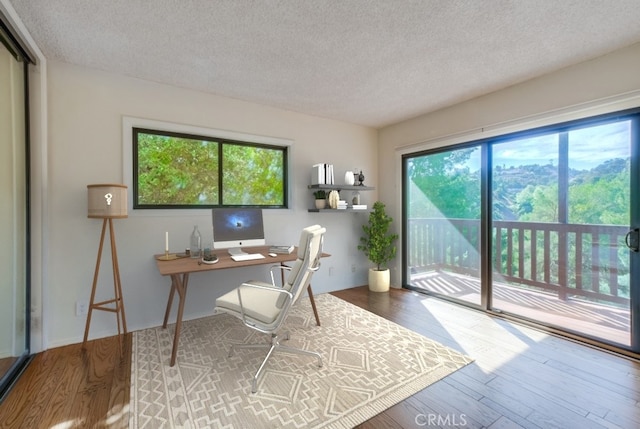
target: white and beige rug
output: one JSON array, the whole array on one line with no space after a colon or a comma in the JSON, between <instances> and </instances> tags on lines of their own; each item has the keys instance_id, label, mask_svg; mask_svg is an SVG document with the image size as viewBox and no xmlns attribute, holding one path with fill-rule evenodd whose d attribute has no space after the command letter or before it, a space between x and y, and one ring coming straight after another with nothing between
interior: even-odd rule
<instances>
[{"instance_id":1,"label":"white and beige rug","mask_svg":"<svg viewBox=\"0 0 640 429\"><path fill-rule=\"evenodd\" d=\"M130 428L352 428L471 362L470 358L440 344L328 294L315 297L322 326L316 326L309 300L303 297L286 320L291 336L289 345L319 352L323 358L323 367L319 368L315 358L284 353L274 353L259 380L257 393L251 394L251 379L266 354L266 350L237 350L232 357L227 357L230 343L269 341L269 337L247 328L239 320L227 315L217 315L183 323L176 366L169 366L174 326L153 328L133 333Z\"/></svg>"}]
</instances>

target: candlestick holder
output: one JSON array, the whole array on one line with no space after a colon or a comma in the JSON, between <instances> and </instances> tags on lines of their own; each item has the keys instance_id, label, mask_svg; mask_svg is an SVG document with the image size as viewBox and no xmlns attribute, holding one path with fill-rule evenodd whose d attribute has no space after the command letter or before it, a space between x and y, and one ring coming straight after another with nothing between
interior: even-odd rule
<instances>
[{"instance_id":1,"label":"candlestick holder","mask_svg":"<svg viewBox=\"0 0 640 429\"><path fill-rule=\"evenodd\" d=\"M169 251L165 250L165 253L161 255L157 255L156 258L158 260L163 260L161 261L169 260L173 260L178 259L178 255L174 253L172 254L169 253Z\"/></svg>"}]
</instances>

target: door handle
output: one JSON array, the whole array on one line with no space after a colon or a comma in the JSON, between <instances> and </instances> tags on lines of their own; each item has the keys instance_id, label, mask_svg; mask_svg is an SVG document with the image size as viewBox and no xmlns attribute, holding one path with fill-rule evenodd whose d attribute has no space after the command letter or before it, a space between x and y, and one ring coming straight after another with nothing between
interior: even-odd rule
<instances>
[{"instance_id":1,"label":"door handle","mask_svg":"<svg viewBox=\"0 0 640 429\"><path fill-rule=\"evenodd\" d=\"M634 228L627 233L625 237L625 243L629 249L635 252L640 252L640 228Z\"/></svg>"}]
</instances>

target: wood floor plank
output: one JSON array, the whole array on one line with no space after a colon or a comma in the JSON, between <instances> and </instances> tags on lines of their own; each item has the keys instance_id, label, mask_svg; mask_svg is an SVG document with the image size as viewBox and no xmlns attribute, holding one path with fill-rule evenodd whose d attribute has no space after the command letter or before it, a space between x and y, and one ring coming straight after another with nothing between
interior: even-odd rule
<instances>
[{"instance_id":1,"label":"wood floor plank","mask_svg":"<svg viewBox=\"0 0 640 429\"><path fill-rule=\"evenodd\" d=\"M16 384L15 388L11 391L0 406L0 423L3 428L38 427L40 417L51 398L50 385L50 380L55 380L55 373L60 364L52 353L44 353L35 357Z\"/></svg>"},{"instance_id":2,"label":"wood floor plank","mask_svg":"<svg viewBox=\"0 0 640 429\"><path fill-rule=\"evenodd\" d=\"M421 403L409 400L405 400L391 407L385 411L386 415L400 426L404 428L417 426L416 420L425 410Z\"/></svg>"},{"instance_id":3,"label":"wood floor plank","mask_svg":"<svg viewBox=\"0 0 640 429\"><path fill-rule=\"evenodd\" d=\"M356 426L357 429L402 429L407 426L402 426L394 420L385 412L383 412L366 422L360 425Z\"/></svg>"},{"instance_id":4,"label":"wood floor plank","mask_svg":"<svg viewBox=\"0 0 640 429\"><path fill-rule=\"evenodd\" d=\"M131 355L132 334L128 333L126 338L122 357L119 358L117 364L115 364L113 374L107 413L107 420L110 428L119 429L123 429L128 428L128 417L130 397Z\"/></svg>"},{"instance_id":5,"label":"wood floor plank","mask_svg":"<svg viewBox=\"0 0 640 429\"><path fill-rule=\"evenodd\" d=\"M528 386L513 379L507 379L503 377L497 377L489 383L490 386L511 396L522 403L526 403L530 405L533 410L526 418L526 419L543 428L564 428L570 423L576 426L568 426L585 429L598 427L593 421L586 418L588 411L584 410L580 410L576 407L566 408L566 402L558 403L555 399L550 399L541 394L531 391Z\"/></svg>"},{"instance_id":6,"label":"wood floor plank","mask_svg":"<svg viewBox=\"0 0 640 429\"><path fill-rule=\"evenodd\" d=\"M520 427L527 429L545 429L526 419L526 416L530 415L533 409L529 408L529 412L525 414L520 414L511 407L501 405L510 402L504 400L504 394L502 400L494 397L484 397L479 401L502 415L502 417L507 419ZM516 409L521 409L524 405L517 401L513 401L516 405ZM496 421L492 426L496 424Z\"/></svg>"},{"instance_id":7,"label":"wood floor plank","mask_svg":"<svg viewBox=\"0 0 640 429\"><path fill-rule=\"evenodd\" d=\"M446 378L444 381L448 383L462 391L453 381L457 382L459 386L464 386L464 390L473 390L479 398L478 400L498 412L517 422L521 418L525 418L534 410L526 402L520 401L512 396L505 393L490 386L486 383L479 382L474 378L467 375L470 371L466 370L474 364L472 364ZM491 400L489 405L486 401L487 397ZM506 414L504 410L510 410Z\"/></svg>"},{"instance_id":8,"label":"wood floor plank","mask_svg":"<svg viewBox=\"0 0 640 429\"><path fill-rule=\"evenodd\" d=\"M490 426L489 425L488 429L522 429L523 427L504 416L503 416L495 422Z\"/></svg>"},{"instance_id":9,"label":"wood floor plank","mask_svg":"<svg viewBox=\"0 0 640 429\"><path fill-rule=\"evenodd\" d=\"M457 415L464 415L468 418L471 418L481 424L483 428L491 425L501 417L499 413L449 384L443 381L439 381L428 388L415 395L419 400L424 393L428 392L428 397L432 402L434 397L441 403L449 405L454 404Z\"/></svg>"},{"instance_id":10,"label":"wood floor plank","mask_svg":"<svg viewBox=\"0 0 640 429\"><path fill-rule=\"evenodd\" d=\"M51 379L56 385L51 389L47 389L43 391L55 391L46 407L42 411L42 415L39 424L43 427L54 427L67 420L71 410L76 393L83 377L84 372L77 369L82 368L83 353L80 348L73 346L62 347L61 353L57 353L59 357L57 361L64 367L64 371L57 377Z\"/></svg>"}]
</instances>

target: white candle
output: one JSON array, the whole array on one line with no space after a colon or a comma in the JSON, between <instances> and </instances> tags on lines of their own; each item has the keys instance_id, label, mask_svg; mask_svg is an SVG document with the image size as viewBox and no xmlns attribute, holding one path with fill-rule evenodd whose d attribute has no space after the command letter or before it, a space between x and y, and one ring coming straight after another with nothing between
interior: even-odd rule
<instances>
[{"instance_id":1,"label":"white candle","mask_svg":"<svg viewBox=\"0 0 640 429\"><path fill-rule=\"evenodd\" d=\"M165 251L168 252L169 250L169 241L168 232L165 232Z\"/></svg>"}]
</instances>

